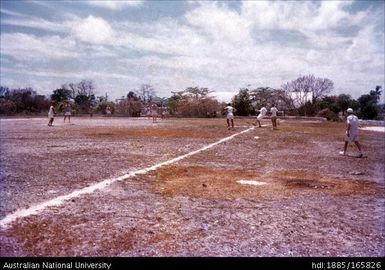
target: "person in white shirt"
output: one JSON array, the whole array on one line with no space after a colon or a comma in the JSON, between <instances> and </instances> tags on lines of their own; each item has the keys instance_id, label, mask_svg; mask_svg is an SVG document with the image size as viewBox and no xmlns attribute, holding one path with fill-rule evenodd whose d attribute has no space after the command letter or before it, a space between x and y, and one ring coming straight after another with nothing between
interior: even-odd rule
<instances>
[{"instance_id":1,"label":"person in white shirt","mask_svg":"<svg viewBox=\"0 0 385 270\"><path fill-rule=\"evenodd\" d=\"M344 150L340 152L341 155L345 155L347 150L348 143L350 142L354 142L357 147L359 151L359 156L358 154L357 158L362 158L363 156L359 142L358 129L359 124L358 117L353 114L353 109L348 107L347 111L348 115L346 124L347 124L345 139Z\"/></svg>"},{"instance_id":2,"label":"person in white shirt","mask_svg":"<svg viewBox=\"0 0 385 270\"><path fill-rule=\"evenodd\" d=\"M270 110L271 115L271 119L273 127L274 130L277 126L277 114L278 110L275 106L274 104L273 104Z\"/></svg>"},{"instance_id":3,"label":"person in white shirt","mask_svg":"<svg viewBox=\"0 0 385 270\"><path fill-rule=\"evenodd\" d=\"M53 101L51 104L50 108L49 109L48 115L49 121L48 126L53 126L54 117L56 114L55 106L55 102Z\"/></svg>"},{"instance_id":4,"label":"person in white shirt","mask_svg":"<svg viewBox=\"0 0 385 270\"><path fill-rule=\"evenodd\" d=\"M263 106L259 111L259 113L257 117L256 122L257 122L259 127L263 127L261 125L261 120L263 119L267 112L267 109Z\"/></svg>"},{"instance_id":5,"label":"person in white shirt","mask_svg":"<svg viewBox=\"0 0 385 270\"><path fill-rule=\"evenodd\" d=\"M230 121L231 123L231 127L234 131L234 115L235 111L236 111L234 107L233 108L229 102L225 108L224 108L227 112L227 120L226 118L227 122L228 130L230 130Z\"/></svg>"}]
</instances>

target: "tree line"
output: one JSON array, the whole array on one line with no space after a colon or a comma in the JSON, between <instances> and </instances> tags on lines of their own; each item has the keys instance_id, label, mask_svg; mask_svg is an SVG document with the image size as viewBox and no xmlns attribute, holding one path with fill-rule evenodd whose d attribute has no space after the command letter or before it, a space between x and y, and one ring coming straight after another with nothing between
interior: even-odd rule
<instances>
[{"instance_id":1,"label":"tree line","mask_svg":"<svg viewBox=\"0 0 385 270\"><path fill-rule=\"evenodd\" d=\"M0 86L0 115L33 114L39 114L46 113L52 101L54 101L59 112L63 111L65 103L70 102L74 113L78 114L93 113L104 114L107 107L111 108L113 114L118 115L136 117L146 114L152 104L156 104L160 112L164 112L177 117L215 117L221 115L226 104L219 101L212 95L215 91L202 87L189 87L180 91L173 91L170 97L158 97L153 86L146 84L141 85L138 89L133 89L116 101L109 100L108 95L97 96L93 81L83 80L77 83L67 83L56 89L48 96L40 95L31 88L19 89L10 89L4 86ZM236 108L237 115L244 116L255 115L256 111L263 106L269 106L273 104L287 115L310 116L321 116L331 120L339 121L339 113L343 115L348 107L353 108L361 119L384 119L384 104L380 104L381 86L377 86L355 100L349 94L329 95L334 89L334 83L328 78L318 78L313 75L305 75L285 84L279 89L268 87L260 87L254 88L248 87L240 88L237 94L232 98L231 103Z\"/></svg>"},{"instance_id":2,"label":"tree line","mask_svg":"<svg viewBox=\"0 0 385 270\"><path fill-rule=\"evenodd\" d=\"M256 108L275 104L279 109L289 115L308 116L316 116L325 117L329 120L337 121L340 119L339 114L344 115L348 107L355 109L354 110L360 119L384 119L385 108L383 103L380 105L381 86L377 86L367 94L362 95L356 100L347 94L333 95L329 95L334 88L334 84L330 79L324 78L318 78L313 75L305 75L283 85L281 89L276 89L269 87L260 87L253 89L245 88L241 88L238 93L233 99L233 104L237 111L238 115L249 115L254 113Z\"/></svg>"}]
</instances>

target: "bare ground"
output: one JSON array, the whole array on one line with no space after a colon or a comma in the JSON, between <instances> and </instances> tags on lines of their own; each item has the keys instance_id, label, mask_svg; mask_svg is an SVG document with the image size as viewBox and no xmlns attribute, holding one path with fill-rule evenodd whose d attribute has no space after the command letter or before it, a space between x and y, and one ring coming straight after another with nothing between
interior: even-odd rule
<instances>
[{"instance_id":1,"label":"bare ground","mask_svg":"<svg viewBox=\"0 0 385 270\"><path fill-rule=\"evenodd\" d=\"M339 156L345 126L341 123L281 121L278 130L273 131L270 126L256 129L178 162L113 184L102 190L73 199L60 206L47 209L37 215L21 218L0 231L0 256L9 256L385 256L384 174L385 150L384 134L368 130L360 132L365 158L355 159L356 149L350 146L346 157ZM0 120L1 157L0 182L0 219L14 212L101 181L156 164L190 152L247 128L245 121L236 119L237 131L227 131L224 119L168 119L154 124L148 119L104 118L73 118L73 124L64 124L59 117L52 128L46 126L46 119ZM237 180L254 180L266 183L262 186L240 185Z\"/></svg>"}]
</instances>

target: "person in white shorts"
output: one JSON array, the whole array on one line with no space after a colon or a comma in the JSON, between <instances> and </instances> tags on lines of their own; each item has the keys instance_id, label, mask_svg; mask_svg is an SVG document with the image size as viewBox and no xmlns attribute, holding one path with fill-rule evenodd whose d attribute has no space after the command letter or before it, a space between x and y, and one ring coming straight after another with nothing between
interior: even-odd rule
<instances>
[{"instance_id":1,"label":"person in white shorts","mask_svg":"<svg viewBox=\"0 0 385 270\"><path fill-rule=\"evenodd\" d=\"M64 108L64 121L65 123L67 116L68 118L69 123L70 123L71 111L72 111L71 106L69 103L70 102L67 102Z\"/></svg>"},{"instance_id":2,"label":"person in white shorts","mask_svg":"<svg viewBox=\"0 0 385 270\"><path fill-rule=\"evenodd\" d=\"M230 130L230 124L231 122L231 127L234 131L234 118L235 108L230 105L232 104L228 103L226 107L224 108L227 112L227 117L226 121L227 121L228 130Z\"/></svg>"},{"instance_id":3,"label":"person in white shorts","mask_svg":"<svg viewBox=\"0 0 385 270\"><path fill-rule=\"evenodd\" d=\"M353 114L353 109L348 107L347 112L348 116L347 119L347 123L346 121L347 127L345 137L345 139L344 150L340 152L341 155L345 155L347 150L348 143L350 142L354 142L357 147L359 151L359 156L358 154L357 158L362 158L363 156L359 142L359 138L358 129L359 124L358 117Z\"/></svg>"},{"instance_id":4,"label":"person in white shorts","mask_svg":"<svg viewBox=\"0 0 385 270\"><path fill-rule=\"evenodd\" d=\"M275 106L274 103L270 109L271 117L271 118L273 129L276 129L277 125L277 114L278 110Z\"/></svg>"},{"instance_id":5,"label":"person in white shorts","mask_svg":"<svg viewBox=\"0 0 385 270\"><path fill-rule=\"evenodd\" d=\"M261 120L263 119L267 112L267 109L263 106L259 111L259 113L257 117L256 122L257 122L259 127L263 127L261 125Z\"/></svg>"}]
</instances>

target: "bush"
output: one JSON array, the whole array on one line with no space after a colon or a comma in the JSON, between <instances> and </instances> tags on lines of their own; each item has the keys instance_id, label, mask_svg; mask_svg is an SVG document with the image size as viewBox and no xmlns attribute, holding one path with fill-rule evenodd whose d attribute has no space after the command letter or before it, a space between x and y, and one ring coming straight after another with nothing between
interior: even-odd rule
<instances>
[{"instance_id":1,"label":"bush","mask_svg":"<svg viewBox=\"0 0 385 270\"><path fill-rule=\"evenodd\" d=\"M16 105L13 101L9 100L0 99L0 115L11 115L15 114L16 110Z\"/></svg>"},{"instance_id":2,"label":"bush","mask_svg":"<svg viewBox=\"0 0 385 270\"><path fill-rule=\"evenodd\" d=\"M377 119L377 118L379 111L378 106L375 104L368 103L370 104L365 104L361 106L360 110L357 114L358 117L364 119L369 120L373 119Z\"/></svg>"},{"instance_id":3,"label":"bush","mask_svg":"<svg viewBox=\"0 0 385 270\"><path fill-rule=\"evenodd\" d=\"M332 121L337 122L341 121L341 120L337 114L329 109L329 107L318 112L317 115L319 117L323 117L327 119L328 121Z\"/></svg>"}]
</instances>

